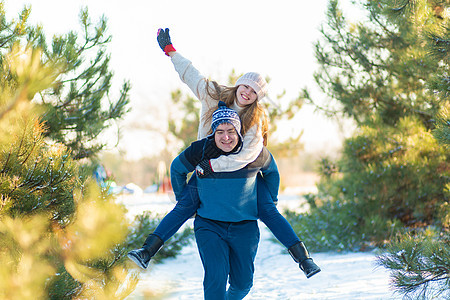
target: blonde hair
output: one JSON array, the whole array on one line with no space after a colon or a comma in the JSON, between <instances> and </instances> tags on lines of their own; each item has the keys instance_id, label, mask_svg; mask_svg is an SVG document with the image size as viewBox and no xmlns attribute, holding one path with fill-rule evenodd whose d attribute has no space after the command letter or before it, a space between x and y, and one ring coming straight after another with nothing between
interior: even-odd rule
<instances>
[{"instance_id":1,"label":"blonde hair","mask_svg":"<svg viewBox=\"0 0 450 300\"><path fill-rule=\"evenodd\" d=\"M268 131L268 118L262 105L258 101L254 101L253 103L243 108L239 115L241 119L241 135L244 136L247 131L253 126L255 125L259 126L263 137L263 144L267 147ZM231 87L220 85L215 81L211 81L207 80L206 84L207 88L207 93L213 100L226 102L225 103L227 107L231 107L236 102L236 93L238 86ZM203 120L207 123L210 123L212 118L212 114L216 109L216 107L212 107L205 116ZM214 88L209 85L210 81Z\"/></svg>"}]
</instances>

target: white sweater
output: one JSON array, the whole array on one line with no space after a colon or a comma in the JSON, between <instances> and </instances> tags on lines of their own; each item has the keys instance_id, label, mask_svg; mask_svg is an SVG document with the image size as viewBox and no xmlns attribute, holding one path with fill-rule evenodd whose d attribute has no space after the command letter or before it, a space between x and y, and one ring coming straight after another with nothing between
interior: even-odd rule
<instances>
[{"instance_id":1,"label":"white sweater","mask_svg":"<svg viewBox=\"0 0 450 300\"><path fill-rule=\"evenodd\" d=\"M192 64L192 62L185 58L177 52L170 58L180 78L191 90L201 102L200 121L198 132L198 140L206 137L211 125L210 122L205 125L205 116L212 107L217 108L218 102L210 97L207 92L206 79ZM219 158L210 160L211 165L214 172L230 172L238 170L244 167L255 160L263 149L263 138L261 133L260 126L254 125L246 133L243 138L243 145L242 149L239 153L226 156L220 156ZM241 109L235 102L231 108L240 113Z\"/></svg>"}]
</instances>

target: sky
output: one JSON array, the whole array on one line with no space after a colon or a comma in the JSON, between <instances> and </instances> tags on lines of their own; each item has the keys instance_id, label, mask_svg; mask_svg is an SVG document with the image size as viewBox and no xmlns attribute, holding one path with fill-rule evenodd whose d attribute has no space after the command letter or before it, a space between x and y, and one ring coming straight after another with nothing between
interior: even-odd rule
<instances>
[{"instance_id":1,"label":"sky","mask_svg":"<svg viewBox=\"0 0 450 300\"><path fill-rule=\"evenodd\" d=\"M307 87L318 101L325 100L313 80L313 73L319 68L315 62L313 43L320 38L319 27L325 22L327 0L306 1L278 0L228 0L223 2L203 0L144 1L140 0L117 1L111 0L4 0L8 18L15 18L26 3L32 6L29 22L33 24L41 24L49 35L66 33L71 30L79 30L79 12L82 7L88 7L92 22L97 22L100 16L105 15L108 20L108 33L112 35L112 42L108 49L111 55L110 68L115 72L113 90L118 92L124 80L130 81L132 86L130 94L132 110L119 125L122 137L116 146L117 138L107 135L111 142L110 150L125 149L127 158L133 159L154 154L162 149L165 135L148 130L149 125L157 128L166 126L167 116L171 113L170 100L171 91L179 88L194 96L181 82L168 57L163 54L156 40L157 28L170 28L173 45L182 55L191 60L203 75L225 85L232 70L239 74L254 71L270 78L269 95L272 99L286 90L285 102L297 98L302 88ZM304 130L302 140L307 151L334 151L349 132L340 130L334 122L315 112L313 106L305 105L290 124L281 124L279 136L282 139ZM116 132L117 128L113 126L109 133Z\"/></svg>"}]
</instances>

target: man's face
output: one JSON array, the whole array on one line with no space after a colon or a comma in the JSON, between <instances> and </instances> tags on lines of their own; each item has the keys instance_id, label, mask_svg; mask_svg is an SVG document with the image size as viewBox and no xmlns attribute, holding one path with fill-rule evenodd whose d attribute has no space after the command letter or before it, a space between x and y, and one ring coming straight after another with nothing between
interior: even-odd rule
<instances>
[{"instance_id":1,"label":"man's face","mask_svg":"<svg viewBox=\"0 0 450 300\"><path fill-rule=\"evenodd\" d=\"M223 151L225 152L229 152L233 150L236 146L238 143L239 137L233 125L229 123L221 123L216 129L214 136L215 142L217 147Z\"/></svg>"}]
</instances>

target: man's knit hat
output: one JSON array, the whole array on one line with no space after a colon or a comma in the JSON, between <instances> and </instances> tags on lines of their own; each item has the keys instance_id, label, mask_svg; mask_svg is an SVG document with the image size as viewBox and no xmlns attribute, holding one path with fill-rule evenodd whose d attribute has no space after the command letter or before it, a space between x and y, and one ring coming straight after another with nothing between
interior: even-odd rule
<instances>
[{"instance_id":1,"label":"man's knit hat","mask_svg":"<svg viewBox=\"0 0 450 300\"><path fill-rule=\"evenodd\" d=\"M217 128L220 124L227 123L232 124L236 131L239 137L240 141L238 141L239 151L242 146L243 139L240 132L241 130L241 123L240 118L237 112L232 109L227 107L223 101L219 101L217 110L213 112L212 117L211 127L212 133L207 137L213 137Z\"/></svg>"},{"instance_id":2,"label":"man's knit hat","mask_svg":"<svg viewBox=\"0 0 450 300\"><path fill-rule=\"evenodd\" d=\"M243 85L247 85L253 88L257 94L257 100L261 100L266 95L267 91L267 83L263 77L259 74L254 72L249 72L240 77L236 82L235 86Z\"/></svg>"}]
</instances>

